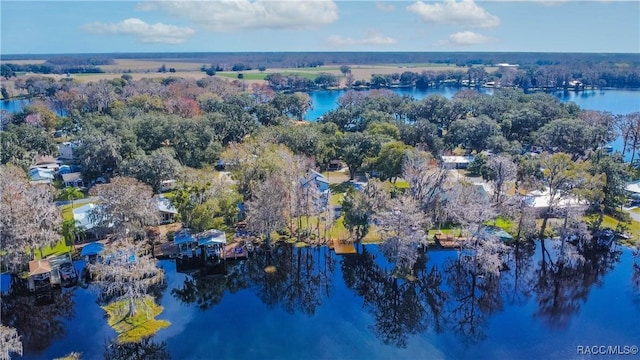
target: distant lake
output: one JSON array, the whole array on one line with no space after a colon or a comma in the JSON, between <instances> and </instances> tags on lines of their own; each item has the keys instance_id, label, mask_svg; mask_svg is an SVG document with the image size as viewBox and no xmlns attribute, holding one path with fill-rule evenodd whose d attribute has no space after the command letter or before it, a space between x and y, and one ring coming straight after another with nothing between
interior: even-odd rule
<instances>
[{"instance_id":1,"label":"distant lake","mask_svg":"<svg viewBox=\"0 0 640 360\"><path fill-rule=\"evenodd\" d=\"M634 112L640 112L640 91L636 90L589 90L578 92L558 92L552 93L557 97L564 102L574 101L580 108L589 110L606 111L616 114L626 114ZM305 116L305 120L315 120L327 112L338 108L338 100L347 90L339 90L337 91L314 91L310 93L313 108ZM420 100L433 94L438 94L450 99L459 91L464 89L448 87L441 87L422 90L414 88L394 88L390 90L402 96L407 95L411 96L416 99ZM479 91L485 93L492 94L494 89L488 88L480 88Z\"/></svg>"},{"instance_id":2,"label":"distant lake","mask_svg":"<svg viewBox=\"0 0 640 360\"><path fill-rule=\"evenodd\" d=\"M147 343L137 348L169 353L173 359L347 359L498 359L577 358L576 346L605 345L640 345L640 289L632 285L633 258L627 248L587 253L585 263L561 268L548 259L542 262L541 243L537 242L512 253L499 281L471 277L454 267L457 251L429 251L421 257L415 270L416 280L410 282L392 277L392 268L375 245L360 246L356 255L337 256L326 247L302 248L286 245L277 246L271 255L254 253L247 261L228 263L226 275L198 276L188 271L178 271L176 261L166 260L159 262L166 272L166 288L158 294L165 311L156 318L171 321L170 327L161 330ZM25 359L51 359L76 351L82 353L82 359L102 359L106 341L115 337L92 291L79 287L57 294L53 305L30 306L29 297L3 296L3 321L16 318L25 344ZM265 274L265 265L276 265L276 274ZM546 247L555 261L552 242L547 242ZM10 317L4 311L5 307L14 312Z\"/></svg>"},{"instance_id":3,"label":"distant lake","mask_svg":"<svg viewBox=\"0 0 640 360\"><path fill-rule=\"evenodd\" d=\"M10 113L15 113L20 111L31 102L27 99L17 99L15 100L4 100L0 101L0 110L4 110L9 112Z\"/></svg>"}]
</instances>

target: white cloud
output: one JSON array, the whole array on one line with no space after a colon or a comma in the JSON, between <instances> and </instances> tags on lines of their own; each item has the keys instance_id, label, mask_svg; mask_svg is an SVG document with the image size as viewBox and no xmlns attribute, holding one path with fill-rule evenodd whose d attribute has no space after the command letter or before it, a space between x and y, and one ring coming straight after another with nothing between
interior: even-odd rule
<instances>
[{"instance_id":1,"label":"white cloud","mask_svg":"<svg viewBox=\"0 0 640 360\"><path fill-rule=\"evenodd\" d=\"M459 1L453 0L445 0L445 1L432 4L427 4L421 1L415 3L407 6L407 10L420 16L423 22L427 23L446 24L460 25L462 26L484 28L495 27L500 24L500 19L496 16L491 14L479 6L472 0L463 0Z\"/></svg>"},{"instance_id":2,"label":"white cloud","mask_svg":"<svg viewBox=\"0 0 640 360\"><path fill-rule=\"evenodd\" d=\"M338 18L338 7L332 0L277 1L261 0L250 1L246 0L226 0L224 1L169 1L147 2L140 4L137 8L141 10L153 10L160 9L166 11L173 16L185 18L211 31L222 32L245 29L280 29L291 28L296 29L313 28L335 22Z\"/></svg>"},{"instance_id":3,"label":"white cloud","mask_svg":"<svg viewBox=\"0 0 640 360\"><path fill-rule=\"evenodd\" d=\"M364 38L359 39L355 39L350 37L346 37L335 35L331 36L327 39L327 43L332 47L344 47L348 46L369 45L377 46L382 45L392 45L397 43L397 40L391 37L387 36L377 33L373 32L369 32Z\"/></svg>"},{"instance_id":4,"label":"white cloud","mask_svg":"<svg viewBox=\"0 0 640 360\"><path fill-rule=\"evenodd\" d=\"M376 1L375 5L377 10L384 12L391 12L395 11L395 6L389 3L378 1Z\"/></svg>"},{"instance_id":5,"label":"white cloud","mask_svg":"<svg viewBox=\"0 0 640 360\"><path fill-rule=\"evenodd\" d=\"M438 45L445 46L469 46L489 43L495 41L492 38L476 33L469 31L462 31L449 35L448 39L438 42Z\"/></svg>"},{"instance_id":6,"label":"white cloud","mask_svg":"<svg viewBox=\"0 0 640 360\"><path fill-rule=\"evenodd\" d=\"M117 23L103 23L97 22L83 25L82 28L87 31L96 34L119 35L130 35L135 37L140 41L146 43L157 43L178 44L182 43L195 34L194 30L190 28L160 23L153 24L149 24L138 18L130 18Z\"/></svg>"}]
</instances>

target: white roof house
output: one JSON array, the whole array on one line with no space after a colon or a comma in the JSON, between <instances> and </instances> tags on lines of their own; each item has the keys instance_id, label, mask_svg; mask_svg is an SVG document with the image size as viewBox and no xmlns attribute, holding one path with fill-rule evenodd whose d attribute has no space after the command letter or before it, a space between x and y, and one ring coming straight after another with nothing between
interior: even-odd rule
<instances>
[{"instance_id":1,"label":"white roof house","mask_svg":"<svg viewBox=\"0 0 640 360\"><path fill-rule=\"evenodd\" d=\"M527 199L527 206L535 208L544 208L548 207L551 199L548 188L543 191L533 191L526 195ZM575 207L580 206L587 205L590 203L585 200L581 200L575 197L571 196L561 197L558 202L556 206L559 208Z\"/></svg>"},{"instance_id":2,"label":"white roof house","mask_svg":"<svg viewBox=\"0 0 640 360\"><path fill-rule=\"evenodd\" d=\"M444 167L449 168L465 168L474 160L474 156L442 156L442 163Z\"/></svg>"},{"instance_id":3,"label":"white roof house","mask_svg":"<svg viewBox=\"0 0 640 360\"><path fill-rule=\"evenodd\" d=\"M88 203L88 204L81 206L77 208L73 209L73 215L75 222L76 220L76 225L81 227L85 230L90 230L97 226L95 222L91 220L90 216L90 212L97 206L92 203Z\"/></svg>"},{"instance_id":4,"label":"white roof house","mask_svg":"<svg viewBox=\"0 0 640 360\"><path fill-rule=\"evenodd\" d=\"M30 181L32 182L43 183L51 183L54 178L53 170L49 170L35 167L30 169L28 173Z\"/></svg>"},{"instance_id":5,"label":"white roof house","mask_svg":"<svg viewBox=\"0 0 640 360\"><path fill-rule=\"evenodd\" d=\"M636 180L627 184L625 188L628 192L636 194L640 194L640 180Z\"/></svg>"}]
</instances>

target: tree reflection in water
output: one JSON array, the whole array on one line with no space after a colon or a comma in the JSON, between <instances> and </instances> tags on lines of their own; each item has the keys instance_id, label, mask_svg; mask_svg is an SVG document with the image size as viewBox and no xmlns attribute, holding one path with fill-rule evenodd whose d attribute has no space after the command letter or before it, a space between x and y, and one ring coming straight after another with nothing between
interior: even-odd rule
<instances>
[{"instance_id":1,"label":"tree reflection in water","mask_svg":"<svg viewBox=\"0 0 640 360\"><path fill-rule=\"evenodd\" d=\"M376 264L374 256L364 246L360 253L343 257L341 263L343 275L346 286L364 298L364 305L374 315L375 321L372 328L376 335L386 344L391 344L401 347L406 347L409 335L426 331L430 326L436 332L441 332L443 328L443 311L446 294L440 288L442 281L441 275L435 267L428 271L426 267L426 257L423 253L414 267L414 273L418 277L413 281L396 278Z\"/></svg>"},{"instance_id":2,"label":"tree reflection in water","mask_svg":"<svg viewBox=\"0 0 640 360\"><path fill-rule=\"evenodd\" d=\"M539 242L541 249L541 257L537 267L534 272L536 281L534 288L538 309L534 316L540 318L549 326L553 328L566 328L570 321L571 317L579 311L581 303L586 301L590 290L593 285L601 285L605 274L612 269L620 260L621 251L614 247L605 249L599 248L592 242L578 248L583 258L579 261L564 260L558 256L557 252L549 251L550 244L546 241Z\"/></svg>"},{"instance_id":3,"label":"tree reflection in water","mask_svg":"<svg viewBox=\"0 0 640 360\"><path fill-rule=\"evenodd\" d=\"M472 266L456 257L454 252L442 254L445 262L430 266L428 252L421 253L413 269L414 278L404 279L392 276L392 269L375 246L359 246L356 254L339 257L344 284L363 299L364 308L373 316L372 331L383 343L401 347L407 347L410 336L429 331L437 334L452 330L464 343L471 345L484 339L488 318L502 309L504 305L522 306L533 296L538 306L535 316L551 327L565 327L578 311L581 303L586 300L591 287L602 283L604 275L619 261L621 252L616 249L604 250L578 246L582 261L559 261L558 250L547 242L525 242L513 244L508 256L503 256L504 265L501 272L481 272L482 267ZM171 290L173 296L188 304L196 304L200 309L205 310L219 303L227 291L232 293L244 289L252 289L263 303L271 307L280 306L289 313L314 314L323 301L332 295L332 281L336 258L327 247L297 247L290 244L277 244L271 247L258 248L247 260L227 263L225 274L212 276L190 275L181 287ZM634 276L640 300L640 266L636 265ZM264 271L269 267L276 271Z\"/></svg>"},{"instance_id":4,"label":"tree reflection in water","mask_svg":"<svg viewBox=\"0 0 640 360\"><path fill-rule=\"evenodd\" d=\"M631 276L632 290L633 301L636 306L640 309L640 245L634 251L632 255L634 260L632 264L632 272Z\"/></svg>"},{"instance_id":5,"label":"tree reflection in water","mask_svg":"<svg viewBox=\"0 0 640 360\"><path fill-rule=\"evenodd\" d=\"M53 290L45 296L38 298L26 290L25 286L15 280L9 293L1 297L1 316L2 324L15 328L21 337L25 353L42 351L48 347L58 338L64 337L65 329L64 321L74 318L74 310L73 292L69 290Z\"/></svg>"},{"instance_id":6,"label":"tree reflection in water","mask_svg":"<svg viewBox=\"0 0 640 360\"><path fill-rule=\"evenodd\" d=\"M461 340L469 345L478 342L485 338L484 327L488 316L502 308L502 298L500 290L500 274L472 272L460 259L450 259L444 266L444 271L447 283L450 289L450 297L447 314L451 328L460 335Z\"/></svg>"},{"instance_id":7,"label":"tree reflection in water","mask_svg":"<svg viewBox=\"0 0 640 360\"><path fill-rule=\"evenodd\" d=\"M115 339L106 342L104 346L105 347L104 358L106 360L167 360L171 359L166 342L154 342L152 337L147 337L139 342L131 343L117 343Z\"/></svg>"},{"instance_id":8,"label":"tree reflection in water","mask_svg":"<svg viewBox=\"0 0 640 360\"><path fill-rule=\"evenodd\" d=\"M317 307L321 305L322 301L330 296L331 280L335 265L335 261L332 257L327 247L296 247L289 244L282 244L270 249L263 249L255 254L248 262L251 282L261 300L270 307L279 304L288 312L292 313L296 311L311 315L315 313ZM267 266L275 266L275 272L264 271Z\"/></svg>"},{"instance_id":9,"label":"tree reflection in water","mask_svg":"<svg viewBox=\"0 0 640 360\"><path fill-rule=\"evenodd\" d=\"M306 314L314 314L322 299L330 295L330 284L335 265L335 261L326 247L313 248L309 247L295 247L288 244L259 249L246 260L235 262L227 261L225 273L220 275L204 276L199 272L195 272L187 278L181 288L172 289L171 294L178 299L188 304L196 304L201 310L205 310L219 303L227 291L233 293L242 289L253 287L261 300L269 306L273 307L279 304L287 311L291 313L299 311ZM264 271L269 266L276 268L274 272Z\"/></svg>"},{"instance_id":10,"label":"tree reflection in water","mask_svg":"<svg viewBox=\"0 0 640 360\"><path fill-rule=\"evenodd\" d=\"M504 299L506 303L513 305L522 305L526 303L532 294L535 281L533 270L534 263L533 258L536 247L535 242L516 242L512 247L511 251L505 262L506 270L502 272L501 279L501 286Z\"/></svg>"}]
</instances>

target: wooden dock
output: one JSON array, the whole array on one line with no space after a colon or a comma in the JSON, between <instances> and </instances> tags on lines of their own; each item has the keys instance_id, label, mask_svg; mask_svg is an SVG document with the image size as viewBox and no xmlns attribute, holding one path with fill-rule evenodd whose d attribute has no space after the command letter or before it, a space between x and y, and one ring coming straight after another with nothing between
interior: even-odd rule
<instances>
[{"instance_id":1,"label":"wooden dock","mask_svg":"<svg viewBox=\"0 0 640 360\"><path fill-rule=\"evenodd\" d=\"M329 241L329 248L334 250L337 255L353 254L357 253L354 245L353 242L342 240L333 239Z\"/></svg>"},{"instance_id":2,"label":"wooden dock","mask_svg":"<svg viewBox=\"0 0 640 360\"><path fill-rule=\"evenodd\" d=\"M449 234L437 233L434 235L434 239L437 245L443 248L459 248L462 242L466 241L467 239L466 237L456 236Z\"/></svg>"},{"instance_id":3,"label":"wooden dock","mask_svg":"<svg viewBox=\"0 0 640 360\"><path fill-rule=\"evenodd\" d=\"M235 243L227 244L221 251L221 258L226 260L229 259L242 259L247 258L248 254L247 248L238 242L233 242Z\"/></svg>"}]
</instances>

